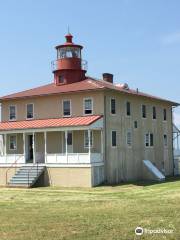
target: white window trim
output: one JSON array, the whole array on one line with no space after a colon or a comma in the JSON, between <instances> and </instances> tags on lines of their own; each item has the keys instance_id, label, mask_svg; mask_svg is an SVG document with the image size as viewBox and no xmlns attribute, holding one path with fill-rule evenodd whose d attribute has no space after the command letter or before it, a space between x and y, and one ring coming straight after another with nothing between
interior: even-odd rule
<instances>
[{"instance_id":1,"label":"white window trim","mask_svg":"<svg viewBox=\"0 0 180 240\"><path fill-rule=\"evenodd\" d=\"M112 97L110 99L110 115L112 116L116 116L117 111L116 110L117 110L116 105L116 98ZM115 109L115 113L112 113L111 110L111 100L115 100Z\"/></svg>"},{"instance_id":2,"label":"white window trim","mask_svg":"<svg viewBox=\"0 0 180 240\"><path fill-rule=\"evenodd\" d=\"M154 134L151 132L147 132L149 133L145 133L144 138L145 136L144 141L145 148L154 148ZM153 134L153 146L150 146L150 135ZM149 146L146 146L146 134L148 134L148 136Z\"/></svg>"},{"instance_id":3,"label":"white window trim","mask_svg":"<svg viewBox=\"0 0 180 240\"><path fill-rule=\"evenodd\" d=\"M94 134L92 130L91 129L92 137L92 145L90 147L93 148L94 146ZM85 132L87 131L88 133L88 130L85 130L84 133L84 148L87 149L89 148L89 145L87 147L85 144L86 140L85 142Z\"/></svg>"},{"instance_id":4,"label":"white window trim","mask_svg":"<svg viewBox=\"0 0 180 240\"><path fill-rule=\"evenodd\" d=\"M147 105L145 104L141 104L141 118L145 120L146 118L147 120ZM146 115L145 113L146 117L143 117L143 106L145 106L146 110Z\"/></svg>"},{"instance_id":5,"label":"white window trim","mask_svg":"<svg viewBox=\"0 0 180 240\"><path fill-rule=\"evenodd\" d=\"M127 130L126 135L126 144L128 148L132 148L132 132L131 130ZM131 144L129 146L128 141L128 133L130 133L131 135Z\"/></svg>"},{"instance_id":6,"label":"white window trim","mask_svg":"<svg viewBox=\"0 0 180 240\"><path fill-rule=\"evenodd\" d=\"M26 106L26 120L33 120L34 118L35 113L34 108L34 103L27 103ZM33 105L33 118L27 118L27 105Z\"/></svg>"},{"instance_id":7,"label":"white window trim","mask_svg":"<svg viewBox=\"0 0 180 240\"><path fill-rule=\"evenodd\" d=\"M94 109L93 98L91 97L85 97L87 98L83 98L83 114L84 116L93 115L94 110L93 107ZM91 100L92 102L92 113L88 114L85 113L85 100Z\"/></svg>"},{"instance_id":8,"label":"white window trim","mask_svg":"<svg viewBox=\"0 0 180 240\"><path fill-rule=\"evenodd\" d=\"M9 143L9 151L16 151L17 149L17 134L10 134L8 139ZM15 149L11 149L10 146L10 137L13 136L15 137L15 144L16 142L15 147L16 145Z\"/></svg>"},{"instance_id":9,"label":"white window trim","mask_svg":"<svg viewBox=\"0 0 180 240\"><path fill-rule=\"evenodd\" d=\"M71 99L63 99L62 102L62 113L63 117L71 117L72 115L72 110ZM64 102L66 101L70 101L70 115L64 115Z\"/></svg>"},{"instance_id":10,"label":"white window trim","mask_svg":"<svg viewBox=\"0 0 180 240\"><path fill-rule=\"evenodd\" d=\"M9 105L9 121L16 121L17 119L17 105ZM15 119L10 119L10 107L15 107Z\"/></svg>"},{"instance_id":11,"label":"white window trim","mask_svg":"<svg viewBox=\"0 0 180 240\"><path fill-rule=\"evenodd\" d=\"M111 148L117 148L117 144L118 146L117 141L117 130L111 130ZM116 146L113 146L112 143L112 132L116 132Z\"/></svg>"}]
</instances>

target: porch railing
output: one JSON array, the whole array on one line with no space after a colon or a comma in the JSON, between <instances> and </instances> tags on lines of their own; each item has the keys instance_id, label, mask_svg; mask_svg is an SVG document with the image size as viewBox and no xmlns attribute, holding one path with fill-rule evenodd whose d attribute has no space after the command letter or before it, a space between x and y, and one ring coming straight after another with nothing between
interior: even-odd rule
<instances>
[{"instance_id":1,"label":"porch railing","mask_svg":"<svg viewBox=\"0 0 180 240\"><path fill-rule=\"evenodd\" d=\"M64 164L83 164L98 163L103 161L102 158L102 154L100 153L91 153L90 157L88 153L68 153L68 155L64 154L47 154L47 163Z\"/></svg>"}]
</instances>

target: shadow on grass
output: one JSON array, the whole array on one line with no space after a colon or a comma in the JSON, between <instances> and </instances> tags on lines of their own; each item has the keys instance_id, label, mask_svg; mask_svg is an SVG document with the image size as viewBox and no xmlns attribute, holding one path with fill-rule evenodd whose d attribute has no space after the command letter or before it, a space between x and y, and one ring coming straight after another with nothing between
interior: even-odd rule
<instances>
[{"instance_id":1,"label":"shadow on grass","mask_svg":"<svg viewBox=\"0 0 180 240\"><path fill-rule=\"evenodd\" d=\"M147 180L133 181L123 182L116 184L110 184L106 183L96 186L95 188L101 187L105 187L107 186L111 187L124 186L132 184L132 185L141 186L148 186L166 183L167 182L173 182L180 181L180 176L173 176L169 177L166 177L165 181L151 180Z\"/></svg>"}]
</instances>

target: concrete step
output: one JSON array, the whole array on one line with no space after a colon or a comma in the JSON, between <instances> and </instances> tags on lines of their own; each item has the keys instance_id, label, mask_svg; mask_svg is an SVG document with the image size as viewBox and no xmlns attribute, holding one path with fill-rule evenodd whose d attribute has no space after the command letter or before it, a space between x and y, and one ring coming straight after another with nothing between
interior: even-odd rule
<instances>
[{"instance_id":1,"label":"concrete step","mask_svg":"<svg viewBox=\"0 0 180 240\"><path fill-rule=\"evenodd\" d=\"M31 166L24 166L19 169L16 173L10 180L8 185L12 187L14 186L31 187L38 179L42 173L45 169L45 167L44 166L40 166L34 165L33 167Z\"/></svg>"}]
</instances>

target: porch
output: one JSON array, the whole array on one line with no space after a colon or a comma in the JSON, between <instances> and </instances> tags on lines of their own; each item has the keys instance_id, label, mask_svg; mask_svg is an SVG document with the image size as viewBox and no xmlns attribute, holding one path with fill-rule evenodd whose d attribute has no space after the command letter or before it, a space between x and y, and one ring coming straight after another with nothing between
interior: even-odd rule
<instances>
[{"instance_id":1,"label":"porch","mask_svg":"<svg viewBox=\"0 0 180 240\"><path fill-rule=\"evenodd\" d=\"M15 165L20 166L26 164L34 164L36 163L48 165L73 165L94 164L103 163L103 133L102 129L92 129L64 130L60 129L58 130L46 129L45 131L35 130L37 131L12 132L1 134L0 149L0 166L6 165L11 166Z\"/></svg>"}]
</instances>

